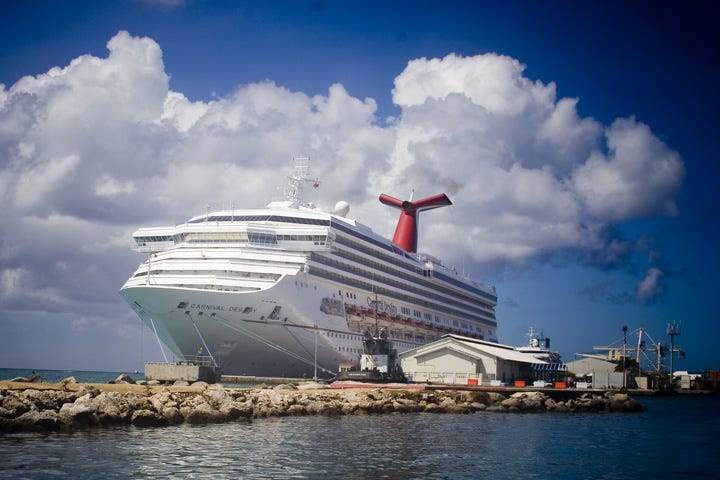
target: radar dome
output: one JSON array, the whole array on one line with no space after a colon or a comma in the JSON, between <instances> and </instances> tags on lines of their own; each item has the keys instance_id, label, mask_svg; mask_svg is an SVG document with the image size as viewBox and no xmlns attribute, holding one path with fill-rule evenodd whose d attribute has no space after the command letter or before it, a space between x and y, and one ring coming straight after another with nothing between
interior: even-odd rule
<instances>
[{"instance_id":1,"label":"radar dome","mask_svg":"<svg viewBox=\"0 0 720 480\"><path fill-rule=\"evenodd\" d=\"M348 214L350 207L350 205L345 201L340 201L336 203L333 213L339 216L344 217Z\"/></svg>"}]
</instances>

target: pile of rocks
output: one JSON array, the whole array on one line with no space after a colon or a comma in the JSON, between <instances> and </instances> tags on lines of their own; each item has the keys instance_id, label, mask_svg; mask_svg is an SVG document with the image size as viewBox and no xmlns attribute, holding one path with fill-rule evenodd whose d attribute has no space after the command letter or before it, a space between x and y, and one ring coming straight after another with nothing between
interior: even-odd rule
<instances>
[{"instance_id":1,"label":"pile of rocks","mask_svg":"<svg viewBox=\"0 0 720 480\"><path fill-rule=\"evenodd\" d=\"M136 390L108 391L93 385L80 385L76 391L67 388L39 389L30 386L24 389L0 389L0 431L69 430L80 428L128 424L143 426L164 426L182 423L196 424L215 423L265 417L299 415L358 415L380 413L421 412L442 413L468 413L481 411L500 412L640 412L643 406L625 394L583 395L576 399L557 402L541 392L519 392L507 397L497 392L376 388L338 389L317 388L321 385L298 386L292 385L280 385L274 388L234 389L198 382L190 388L135 386Z\"/></svg>"}]
</instances>

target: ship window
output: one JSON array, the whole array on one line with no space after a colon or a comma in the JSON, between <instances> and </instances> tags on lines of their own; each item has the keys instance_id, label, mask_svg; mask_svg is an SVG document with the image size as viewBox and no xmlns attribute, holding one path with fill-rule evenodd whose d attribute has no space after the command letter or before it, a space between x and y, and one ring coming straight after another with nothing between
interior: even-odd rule
<instances>
[{"instance_id":1,"label":"ship window","mask_svg":"<svg viewBox=\"0 0 720 480\"><path fill-rule=\"evenodd\" d=\"M261 244L265 245L272 244L277 244L277 239L275 235L276 234L260 232L255 232L249 231L248 236L249 242L256 244Z\"/></svg>"},{"instance_id":2,"label":"ship window","mask_svg":"<svg viewBox=\"0 0 720 480\"><path fill-rule=\"evenodd\" d=\"M192 219L187 223L220 222L228 222L232 221L237 222L263 222L267 221L272 222L279 222L303 224L316 225L330 225L330 220L296 217L292 217L272 215L211 215Z\"/></svg>"}]
</instances>

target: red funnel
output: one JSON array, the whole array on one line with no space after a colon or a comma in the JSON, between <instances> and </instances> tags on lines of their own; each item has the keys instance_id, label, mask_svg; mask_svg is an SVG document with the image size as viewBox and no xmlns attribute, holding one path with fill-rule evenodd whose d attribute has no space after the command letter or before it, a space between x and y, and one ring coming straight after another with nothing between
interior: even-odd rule
<instances>
[{"instance_id":1,"label":"red funnel","mask_svg":"<svg viewBox=\"0 0 720 480\"><path fill-rule=\"evenodd\" d=\"M405 251L415 253L417 250L418 224L418 215L421 211L448 205L452 205L450 199L443 193L415 201L402 201L382 193L378 199L384 204L399 208L401 212L393 238L393 242L403 248Z\"/></svg>"}]
</instances>

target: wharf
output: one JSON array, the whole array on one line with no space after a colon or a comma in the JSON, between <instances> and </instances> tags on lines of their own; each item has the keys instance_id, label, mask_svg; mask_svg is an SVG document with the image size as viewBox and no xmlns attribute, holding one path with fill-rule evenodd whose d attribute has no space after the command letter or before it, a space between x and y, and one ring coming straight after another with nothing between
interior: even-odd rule
<instances>
[{"instance_id":1,"label":"wharf","mask_svg":"<svg viewBox=\"0 0 720 480\"><path fill-rule=\"evenodd\" d=\"M262 384L275 385L291 383L296 384L309 381L312 379L304 378L280 377L252 376L231 375L220 375L220 383L225 384Z\"/></svg>"}]
</instances>

